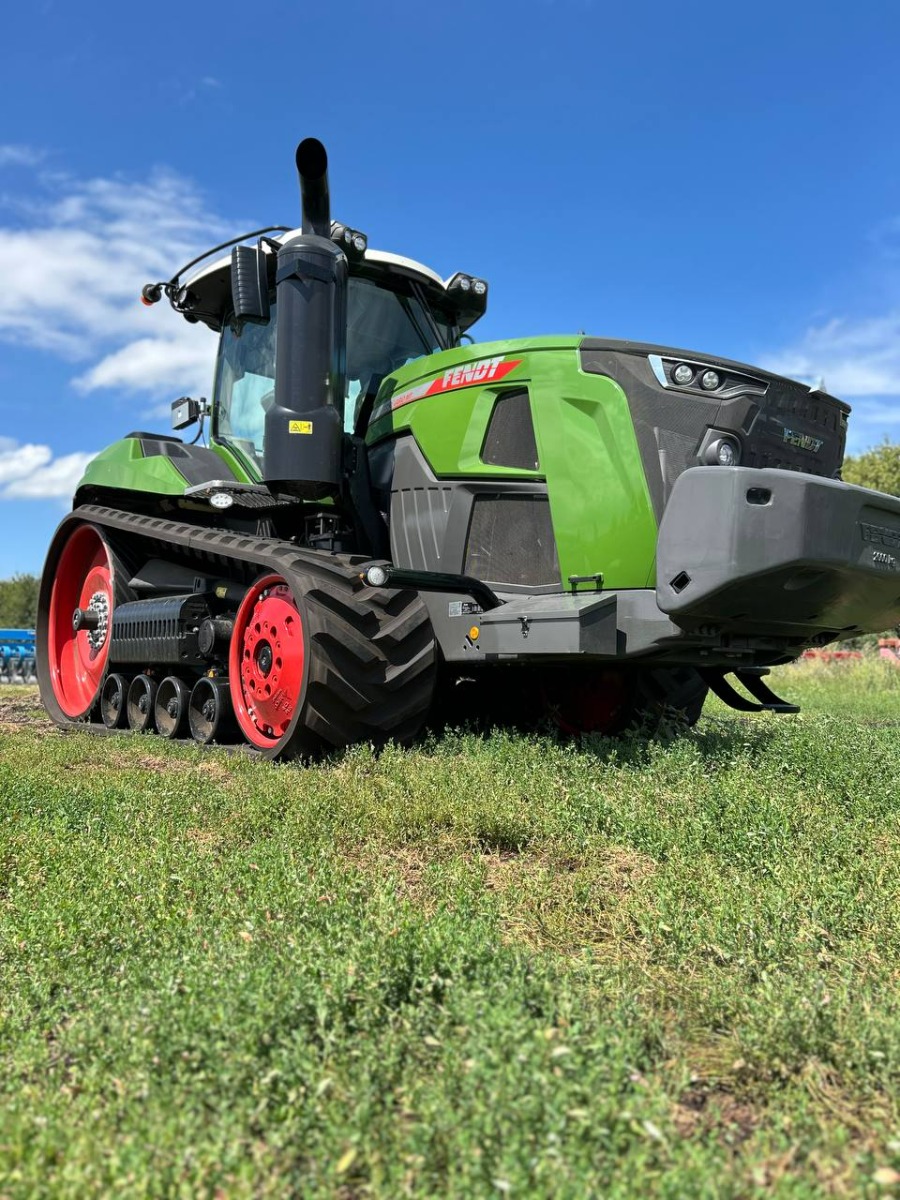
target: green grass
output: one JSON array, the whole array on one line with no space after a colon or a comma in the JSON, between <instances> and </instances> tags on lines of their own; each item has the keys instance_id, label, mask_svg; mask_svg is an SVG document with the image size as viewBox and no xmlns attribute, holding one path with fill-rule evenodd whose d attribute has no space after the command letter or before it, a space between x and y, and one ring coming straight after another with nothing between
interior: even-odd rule
<instances>
[{"instance_id":1,"label":"green grass","mask_svg":"<svg viewBox=\"0 0 900 1200\"><path fill-rule=\"evenodd\" d=\"M712 702L695 732L675 741L561 744L548 737L448 735L409 752L358 749L308 770L143 738L51 732L28 690L0 688L0 1196L418 1197L789 1197L900 1195L900 992L900 671L869 661L857 666L784 668L774 687L808 706L799 718L743 718Z\"/></svg>"}]
</instances>

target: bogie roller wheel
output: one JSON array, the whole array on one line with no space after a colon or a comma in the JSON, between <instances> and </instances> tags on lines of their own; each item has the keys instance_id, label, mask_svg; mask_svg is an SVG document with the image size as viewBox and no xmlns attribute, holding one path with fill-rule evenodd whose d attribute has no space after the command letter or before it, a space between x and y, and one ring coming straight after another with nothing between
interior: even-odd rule
<instances>
[{"instance_id":1,"label":"bogie roller wheel","mask_svg":"<svg viewBox=\"0 0 900 1200\"><path fill-rule=\"evenodd\" d=\"M115 673L110 673L107 677L101 690L99 707L101 719L105 727L109 729L120 729L125 727L127 723L127 698L129 682L125 676Z\"/></svg>"},{"instance_id":2,"label":"bogie roller wheel","mask_svg":"<svg viewBox=\"0 0 900 1200\"><path fill-rule=\"evenodd\" d=\"M188 718L191 735L199 743L205 745L214 742L228 742L233 740L236 732L229 693L229 686L226 680L201 677L194 686L190 694L188 709Z\"/></svg>"},{"instance_id":3,"label":"bogie roller wheel","mask_svg":"<svg viewBox=\"0 0 900 1200\"><path fill-rule=\"evenodd\" d=\"M174 676L168 676L161 681L157 690L154 711L155 724L160 735L169 739L181 736L187 725L190 690L182 680Z\"/></svg>"},{"instance_id":4,"label":"bogie roller wheel","mask_svg":"<svg viewBox=\"0 0 900 1200\"><path fill-rule=\"evenodd\" d=\"M291 571L290 580L274 573L261 577L249 588L237 612L230 647L229 674L235 718L246 741L270 757L311 757L358 742L409 742L419 732L430 707L434 688L435 644L427 611L415 592L363 588L355 572Z\"/></svg>"},{"instance_id":5,"label":"bogie roller wheel","mask_svg":"<svg viewBox=\"0 0 900 1200\"><path fill-rule=\"evenodd\" d=\"M140 674L133 679L128 691L126 708L129 727L136 732L142 732L154 731L154 709L158 685L151 677L145 674Z\"/></svg>"},{"instance_id":6,"label":"bogie roller wheel","mask_svg":"<svg viewBox=\"0 0 900 1200\"><path fill-rule=\"evenodd\" d=\"M62 725L87 716L98 700L108 666L114 606L117 601L128 598L126 576L102 529L89 524L73 524L69 521L63 524L51 545L41 583L37 630L38 654L38 677L43 704L53 719Z\"/></svg>"}]
</instances>

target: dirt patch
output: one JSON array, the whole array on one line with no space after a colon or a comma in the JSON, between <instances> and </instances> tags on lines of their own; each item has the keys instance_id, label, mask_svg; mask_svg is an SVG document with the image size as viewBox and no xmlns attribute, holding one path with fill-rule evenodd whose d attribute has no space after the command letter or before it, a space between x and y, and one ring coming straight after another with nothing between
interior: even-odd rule
<instances>
[{"instance_id":1,"label":"dirt patch","mask_svg":"<svg viewBox=\"0 0 900 1200\"><path fill-rule=\"evenodd\" d=\"M516 886L523 875L533 878L536 873L541 872L557 877L580 876L581 882L601 888L608 894L623 895L631 892L643 880L651 876L656 871L656 863L652 858L628 847L611 846L583 855L545 851L520 853L509 850L482 854L481 858L485 871L486 887L495 890L503 890Z\"/></svg>"},{"instance_id":2,"label":"dirt patch","mask_svg":"<svg viewBox=\"0 0 900 1200\"><path fill-rule=\"evenodd\" d=\"M740 1099L724 1088L695 1086L687 1090L673 1106L672 1115L673 1124L680 1136L687 1138L712 1133L736 1147L747 1140L761 1123L763 1114L748 1101Z\"/></svg>"},{"instance_id":3,"label":"dirt patch","mask_svg":"<svg viewBox=\"0 0 900 1200\"><path fill-rule=\"evenodd\" d=\"M0 685L0 732L17 732L27 729L47 728L51 723L41 704L37 688L29 686L11 685Z\"/></svg>"},{"instance_id":4,"label":"dirt patch","mask_svg":"<svg viewBox=\"0 0 900 1200\"><path fill-rule=\"evenodd\" d=\"M185 831L185 837L199 849L210 853L216 850L225 839L221 833L213 829L193 828Z\"/></svg>"}]
</instances>

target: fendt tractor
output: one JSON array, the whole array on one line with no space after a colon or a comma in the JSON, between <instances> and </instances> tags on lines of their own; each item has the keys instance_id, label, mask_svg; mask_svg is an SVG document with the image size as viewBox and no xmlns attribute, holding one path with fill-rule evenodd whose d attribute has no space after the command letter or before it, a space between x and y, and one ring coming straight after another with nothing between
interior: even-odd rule
<instances>
[{"instance_id":1,"label":"fendt tractor","mask_svg":"<svg viewBox=\"0 0 900 1200\"><path fill-rule=\"evenodd\" d=\"M202 322L220 334L212 402L186 397L173 404L173 429L198 428L192 442L164 433L132 432L91 461L50 547L41 586L37 668L43 704L58 724L87 722L209 742L242 740L269 757L308 757L355 742L409 741L454 699L461 717L485 704L491 721L554 721L563 731L611 733L666 710L696 722L709 689L741 711L796 712L766 685L767 669L839 638L888 627L900 616L900 500L840 481L849 407L821 389L716 356L627 341L561 335L475 344L467 332L487 309L488 282L463 272L446 279L408 258L369 249L364 233L331 220L325 147L309 138L297 148L303 228L268 227L217 246L169 280L144 287L144 303L166 299L189 322Z\"/></svg>"}]
</instances>

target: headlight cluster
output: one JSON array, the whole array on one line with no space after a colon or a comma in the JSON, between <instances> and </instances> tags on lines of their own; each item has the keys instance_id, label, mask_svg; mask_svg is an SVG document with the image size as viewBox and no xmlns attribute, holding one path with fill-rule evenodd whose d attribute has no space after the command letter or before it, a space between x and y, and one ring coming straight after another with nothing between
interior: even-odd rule
<instances>
[{"instance_id":1,"label":"headlight cluster","mask_svg":"<svg viewBox=\"0 0 900 1200\"><path fill-rule=\"evenodd\" d=\"M672 370L672 379L677 385L686 387L693 384L706 391L714 391L720 386L721 380L719 373L712 369L700 370L687 363L681 362L674 366Z\"/></svg>"},{"instance_id":2,"label":"headlight cluster","mask_svg":"<svg viewBox=\"0 0 900 1200\"><path fill-rule=\"evenodd\" d=\"M664 388L685 389L727 399L742 395L755 396L765 396L769 385L765 380L729 364L713 364L692 359L674 352L670 354L648 353L648 363L659 384Z\"/></svg>"}]
</instances>

